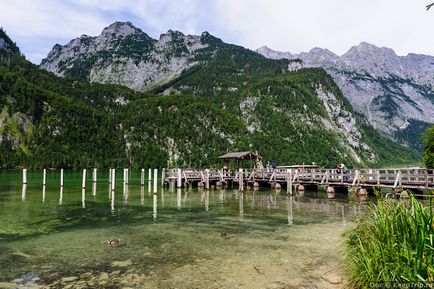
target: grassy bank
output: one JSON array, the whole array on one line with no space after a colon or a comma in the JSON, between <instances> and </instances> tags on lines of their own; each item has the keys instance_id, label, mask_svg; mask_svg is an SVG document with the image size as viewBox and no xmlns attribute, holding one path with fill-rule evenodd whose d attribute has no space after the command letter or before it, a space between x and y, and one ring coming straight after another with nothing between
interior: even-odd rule
<instances>
[{"instance_id":1,"label":"grassy bank","mask_svg":"<svg viewBox=\"0 0 434 289\"><path fill-rule=\"evenodd\" d=\"M431 199L428 205L424 205L412 196L407 202L398 202L390 200L379 200L377 204L373 205L368 214L359 217L356 221L356 226L348 232L345 247L347 258L347 268L352 287L357 288L382 288L381 283L385 286L393 284L412 286L416 284L422 288L429 287L434 288L434 234L433 211L433 200Z\"/></svg>"}]
</instances>

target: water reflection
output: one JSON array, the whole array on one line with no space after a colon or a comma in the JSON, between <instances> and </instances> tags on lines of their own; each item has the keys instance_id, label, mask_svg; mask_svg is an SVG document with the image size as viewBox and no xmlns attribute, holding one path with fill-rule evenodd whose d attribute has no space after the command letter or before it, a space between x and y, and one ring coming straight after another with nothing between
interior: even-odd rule
<instances>
[{"instance_id":1,"label":"water reflection","mask_svg":"<svg viewBox=\"0 0 434 289\"><path fill-rule=\"evenodd\" d=\"M180 187L179 189L178 187L176 195L177 204L177 208L180 209L181 209L181 198L182 194L181 196L182 191Z\"/></svg>"},{"instance_id":2,"label":"water reflection","mask_svg":"<svg viewBox=\"0 0 434 289\"><path fill-rule=\"evenodd\" d=\"M46 186L44 185L43 184L42 193L42 202L45 203L46 190Z\"/></svg>"},{"instance_id":3,"label":"water reflection","mask_svg":"<svg viewBox=\"0 0 434 289\"><path fill-rule=\"evenodd\" d=\"M95 196L96 196L96 193L97 185L96 181L92 183L92 195Z\"/></svg>"},{"instance_id":4,"label":"water reflection","mask_svg":"<svg viewBox=\"0 0 434 289\"><path fill-rule=\"evenodd\" d=\"M290 195L288 196L287 197L287 204L288 220L288 225L292 225L293 223L293 197L294 196Z\"/></svg>"},{"instance_id":5,"label":"water reflection","mask_svg":"<svg viewBox=\"0 0 434 289\"><path fill-rule=\"evenodd\" d=\"M113 190L111 190L111 201L110 206L111 210L111 214L114 215L115 207L115 191Z\"/></svg>"},{"instance_id":6,"label":"water reflection","mask_svg":"<svg viewBox=\"0 0 434 289\"><path fill-rule=\"evenodd\" d=\"M63 201L63 190L64 190L63 186L60 187L59 198L59 205L62 205Z\"/></svg>"},{"instance_id":7,"label":"water reflection","mask_svg":"<svg viewBox=\"0 0 434 289\"><path fill-rule=\"evenodd\" d=\"M242 218L244 214L244 194L243 192L239 192L238 194L239 202L239 212L240 218Z\"/></svg>"},{"instance_id":8,"label":"water reflection","mask_svg":"<svg viewBox=\"0 0 434 289\"><path fill-rule=\"evenodd\" d=\"M157 218L157 205L158 199L157 194L153 194L153 220L155 221Z\"/></svg>"},{"instance_id":9,"label":"water reflection","mask_svg":"<svg viewBox=\"0 0 434 289\"><path fill-rule=\"evenodd\" d=\"M22 196L22 201L25 201L26 199L27 184L23 184L22 187L22 194L21 198Z\"/></svg>"},{"instance_id":10,"label":"water reflection","mask_svg":"<svg viewBox=\"0 0 434 289\"><path fill-rule=\"evenodd\" d=\"M82 188L82 208L86 208L85 192L85 188Z\"/></svg>"}]
</instances>

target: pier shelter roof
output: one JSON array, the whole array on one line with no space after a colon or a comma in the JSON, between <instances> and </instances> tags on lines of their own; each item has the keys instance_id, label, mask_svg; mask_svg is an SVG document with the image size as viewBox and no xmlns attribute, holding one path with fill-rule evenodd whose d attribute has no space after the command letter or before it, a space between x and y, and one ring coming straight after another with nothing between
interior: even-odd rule
<instances>
[{"instance_id":1,"label":"pier shelter roof","mask_svg":"<svg viewBox=\"0 0 434 289\"><path fill-rule=\"evenodd\" d=\"M242 152L230 152L223 155L217 158L224 160L231 160L229 159L236 160L245 160L262 159L262 158L259 154L249 151L246 151Z\"/></svg>"}]
</instances>

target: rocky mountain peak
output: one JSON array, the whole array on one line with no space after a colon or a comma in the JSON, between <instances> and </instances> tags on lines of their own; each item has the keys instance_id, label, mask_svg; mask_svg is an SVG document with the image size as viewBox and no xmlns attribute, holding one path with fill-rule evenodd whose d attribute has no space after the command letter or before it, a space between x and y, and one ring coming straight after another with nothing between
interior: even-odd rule
<instances>
[{"instance_id":1,"label":"rocky mountain peak","mask_svg":"<svg viewBox=\"0 0 434 289\"><path fill-rule=\"evenodd\" d=\"M268 58L273 59L280 59L284 58L288 59L292 59L296 58L294 55L288 52L282 52L276 51L272 49L267 46L263 46L258 49L255 51L262 55Z\"/></svg>"},{"instance_id":2,"label":"rocky mountain peak","mask_svg":"<svg viewBox=\"0 0 434 289\"><path fill-rule=\"evenodd\" d=\"M20 52L18 47L16 45L9 37L3 29L4 28L0 28L0 51L4 51L7 53L12 53L10 52L18 53Z\"/></svg>"},{"instance_id":3,"label":"rocky mountain peak","mask_svg":"<svg viewBox=\"0 0 434 289\"><path fill-rule=\"evenodd\" d=\"M132 25L132 23L128 21L127 22L123 22L117 21L119 22L115 22L102 30L102 35L107 34L114 34L118 36L124 36L135 33L139 32L141 30Z\"/></svg>"}]
</instances>

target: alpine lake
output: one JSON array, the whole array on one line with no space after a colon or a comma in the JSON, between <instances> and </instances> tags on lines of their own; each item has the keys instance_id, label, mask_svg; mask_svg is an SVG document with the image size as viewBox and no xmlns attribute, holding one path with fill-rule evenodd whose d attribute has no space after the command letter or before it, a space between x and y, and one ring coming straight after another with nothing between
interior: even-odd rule
<instances>
[{"instance_id":1,"label":"alpine lake","mask_svg":"<svg viewBox=\"0 0 434 289\"><path fill-rule=\"evenodd\" d=\"M345 288L343 247L343 233L350 228L353 216L363 211L366 203L354 200L346 193L336 193L335 198L329 200L321 188L317 191L294 192L294 196L287 196L286 189L278 192L268 188L239 192L237 186L211 190L189 189L163 188L159 179L157 192L146 179L145 186L140 186L140 171L131 171L128 185L123 185L121 169L117 171L115 193L110 188L107 170L98 171L98 182L92 183L89 175L85 190L82 190L82 171L65 171L63 191L60 189L60 170L47 170L47 186L42 187L42 170L28 171L28 185L22 185L22 171L0 171L0 288L310 288ZM119 244L109 245L107 240L119 239Z\"/></svg>"}]
</instances>

